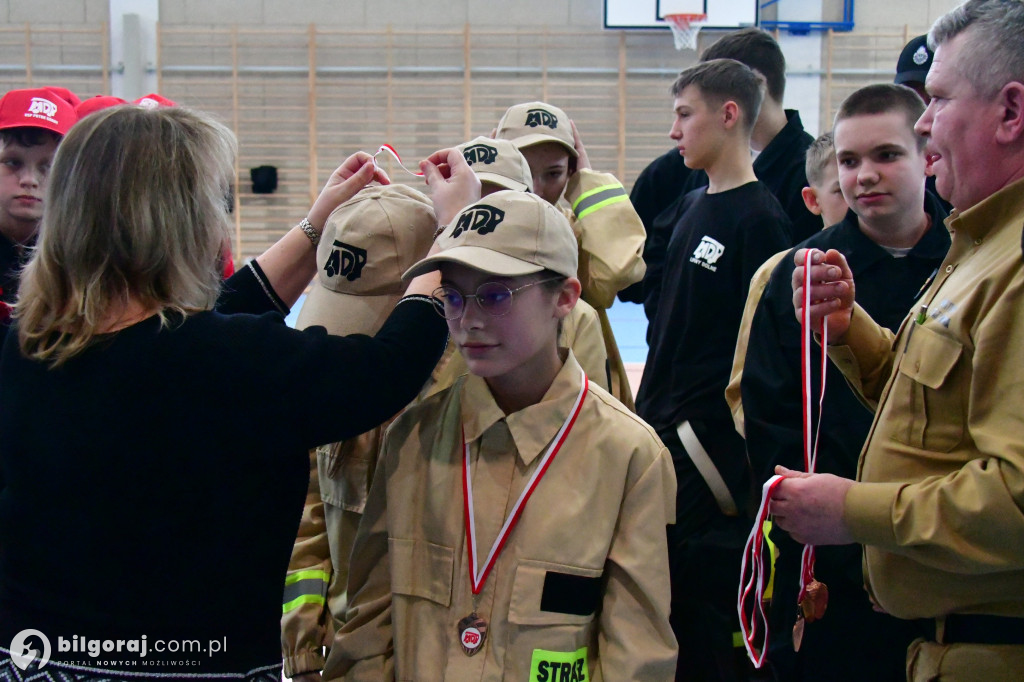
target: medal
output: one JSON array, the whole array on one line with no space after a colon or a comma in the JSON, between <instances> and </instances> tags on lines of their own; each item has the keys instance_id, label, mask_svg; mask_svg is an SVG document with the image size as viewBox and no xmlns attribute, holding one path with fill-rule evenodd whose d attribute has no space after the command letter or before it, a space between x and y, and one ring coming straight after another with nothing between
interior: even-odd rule
<instances>
[{"instance_id":1,"label":"medal","mask_svg":"<svg viewBox=\"0 0 1024 682\"><path fill-rule=\"evenodd\" d=\"M486 639L487 629L487 622L474 611L468 616L462 619L458 623L458 630L460 643L464 652L468 656L472 656L481 650Z\"/></svg>"},{"instance_id":2,"label":"medal","mask_svg":"<svg viewBox=\"0 0 1024 682\"><path fill-rule=\"evenodd\" d=\"M507 540L518 521L526 504L566 439L580 412L590 383L582 371L581 387L573 407L549 446L506 519L487 556L481 569L477 570L477 548L472 483L470 472L471 453L463 431L463 473L464 509L471 591L474 597L474 610L470 615L460 620L457 627L460 644L467 655L471 656L480 651L486 639L487 622L477 614L477 603L484 584Z\"/></svg>"},{"instance_id":3,"label":"medal","mask_svg":"<svg viewBox=\"0 0 1024 682\"><path fill-rule=\"evenodd\" d=\"M799 652L804 632L805 625L821 619L826 612L828 601L828 590L827 585L813 578L806 588L803 596L798 605L798 616L793 628L793 650Z\"/></svg>"},{"instance_id":4,"label":"medal","mask_svg":"<svg viewBox=\"0 0 1024 682\"><path fill-rule=\"evenodd\" d=\"M809 624L822 618L827 608L828 598L828 590L826 585L816 580L812 580L806 589L804 597L799 604L802 616Z\"/></svg>"}]
</instances>

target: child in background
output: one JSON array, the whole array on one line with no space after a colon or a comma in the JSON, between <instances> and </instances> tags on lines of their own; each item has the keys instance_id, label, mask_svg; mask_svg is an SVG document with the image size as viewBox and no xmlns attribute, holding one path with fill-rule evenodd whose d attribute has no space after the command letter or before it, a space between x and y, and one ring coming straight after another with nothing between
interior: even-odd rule
<instances>
[{"instance_id":1,"label":"child in background","mask_svg":"<svg viewBox=\"0 0 1024 682\"><path fill-rule=\"evenodd\" d=\"M509 140L526 156L532 175L534 193L556 206L563 196L572 208L564 210L579 243L579 277L582 287L582 298L598 311L609 361L611 393L631 409L635 409L632 392L606 311L614 302L617 292L643 278L646 269L642 257L645 234L644 227L621 184L613 175L593 171L575 125L561 109L542 102L528 102L510 107L502 117L495 132L495 138Z\"/></svg>"},{"instance_id":2,"label":"child in background","mask_svg":"<svg viewBox=\"0 0 1024 682\"><path fill-rule=\"evenodd\" d=\"M77 120L74 107L50 88L10 90L0 100L0 348L10 317L10 306L16 301L21 270L34 243L42 214L49 170L59 142Z\"/></svg>"},{"instance_id":3,"label":"child in background","mask_svg":"<svg viewBox=\"0 0 1024 682\"><path fill-rule=\"evenodd\" d=\"M416 265L405 276L440 268L442 276L441 298L452 338L472 373L406 410L388 430L353 553L348 620L333 645L325 671L326 679L494 680L671 680L677 651L668 621L668 574L665 527L672 519L674 488L667 452L651 429L585 376L571 351L557 348L558 326L579 299L577 244L570 225L559 211L535 195L507 191L494 194L464 209L437 240L441 251Z\"/></svg>"},{"instance_id":4,"label":"child in background","mask_svg":"<svg viewBox=\"0 0 1024 682\"><path fill-rule=\"evenodd\" d=\"M285 582L282 611L282 655L285 675L299 682L319 680L324 661L324 650L343 621L350 551L374 471L384 424L346 441L322 446L310 452L310 477L306 500ZM436 221L431 199L411 188L397 184L368 187L330 213L317 249L317 273L297 320L296 328L322 326L333 335L376 334L403 293L402 273L428 254Z\"/></svg>"},{"instance_id":5,"label":"child in background","mask_svg":"<svg viewBox=\"0 0 1024 682\"><path fill-rule=\"evenodd\" d=\"M809 185L802 190L802 196L808 211L821 217L825 228L841 222L849 209L839 186L837 161L831 132L817 137L808 149L805 167ZM730 380L725 392L726 399L730 407L737 432L744 436L743 411L740 387L751 322L758 303L774 269L789 251L785 250L776 254L766 261L755 273L751 280L736 343Z\"/></svg>"},{"instance_id":6,"label":"child in background","mask_svg":"<svg viewBox=\"0 0 1024 682\"><path fill-rule=\"evenodd\" d=\"M678 480L676 523L670 530L670 560L672 564L672 623L681 648L677 679L703 681L744 679L749 665L743 647L735 647L733 634L739 630L736 608L736 584L743 544L751 526L744 513L750 497L750 476L744 442L735 431L724 395L744 302L753 273L765 260L790 244L790 222L775 196L754 174L750 152L750 138L763 96L763 79L739 61L724 59L703 62L682 72L673 86L675 121L671 133L688 167L706 171L710 185L687 193L660 266L653 264L645 304L651 323L647 332L650 348L637 400L638 414L653 426L672 454Z\"/></svg>"},{"instance_id":7,"label":"child in background","mask_svg":"<svg viewBox=\"0 0 1024 682\"><path fill-rule=\"evenodd\" d=\"M880 324L896 331L925 283L942 262L951 241L943 222L947 214L938 199L925 190L925 140L913 129L925 106L912 90L893 84L876 84L854 91L840 106L833 128L839 183L850 209L842 221L794 247L843 252L856 279L856 301ZM830 605L826 617L806 626L800 652L794 652L791 635L796 616L802 546L776 525L769 534L779 550L770 619L772 638L767 658L781 680L902 680L905 676L905 653L909 642L918 636L915 623L875 612L863 587L862 550L859 545L820 546L816 551L815 576L829 587ZM776 465L803 470L800 350L801 327L794 314L791 283L795 251L790 251L773 273L752 319L741 384L747 446L758 485L772 475ZM834 363L829 361L816 470L853 479L874 416L855 395ZM821 347L812 343L812 386L820 386Z\"/></svg>"}]
</instances>

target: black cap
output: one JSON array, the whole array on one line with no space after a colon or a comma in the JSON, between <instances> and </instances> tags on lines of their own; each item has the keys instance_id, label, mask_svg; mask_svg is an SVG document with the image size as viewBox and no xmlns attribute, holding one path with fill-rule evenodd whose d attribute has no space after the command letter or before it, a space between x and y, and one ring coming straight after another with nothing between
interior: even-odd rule
<instances>
[{"instance_id":1,"label":"black cap","mask_svg":"<svg viewBox=\"0 0 1024 682\"><path fill-rule=\"evenodd\" d=\"M927 35L923 35L913 38L903 49L898 60L894 84L902 84L910 82L924 83L933 59L933 53L927 44Z\"/></svg>"}]
</instances>

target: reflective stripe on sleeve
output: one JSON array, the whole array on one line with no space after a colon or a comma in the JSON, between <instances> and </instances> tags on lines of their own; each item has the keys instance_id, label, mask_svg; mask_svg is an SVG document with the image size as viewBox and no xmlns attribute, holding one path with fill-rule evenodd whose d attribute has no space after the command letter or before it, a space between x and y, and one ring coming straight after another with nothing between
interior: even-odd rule
<instances>
[{"instance_id":1,"label":"reflective stripe on sleeve","mask_svg":"<svg viewBox=\"0 0 1024 682\"><path fill-rule=\"evenodd\" d=\"M305 570L290 574L286 577L283 598L282 613L287 613L305 604L315 604L325 606L330 576L327 572L320 570Z\"/></svg>"},{"instance_id":2,"label":"reflective stripe on sleeve","mask_svg":"<svg viewBox=\"0 0 1024 682\"><path fill-rule=\"evenodd\" d=\"M584 216L608 205L628 200L628 196L622 184L611 184L598 187L582 194L573 204L573 210L578 220Z\"/></svg>"}]
</instances>

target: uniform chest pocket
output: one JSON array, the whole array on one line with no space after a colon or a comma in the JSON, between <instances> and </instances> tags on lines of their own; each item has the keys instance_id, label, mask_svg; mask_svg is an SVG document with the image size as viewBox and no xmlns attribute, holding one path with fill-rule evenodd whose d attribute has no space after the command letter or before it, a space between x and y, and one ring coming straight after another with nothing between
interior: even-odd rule
<instances>
[{"instance_id":1,"label":"uniform chest pocket","mask_svg":"<svg viewBox=\"0 0 1024 682\"><path fill-rule=\"evenodd\" d=\"M532 561L521 561L516 568L509 610L509 621L517 625L561 625L584 624L592 622L601 605L604 583L601 570Z\"/></svg>"},{"instance_id":2,"label":"uniform chest pocket","mask_svg":"<svg viewBox=\"0 0 1024 682\"><path fill-rule=\"evenodd\" d=\"M393 593L426 599L446 607L451 605L452 588L454 571L454 549L418 540L389 538L389 556Z\"/></svg>"},{"instance_id":3,"label":"uniform chest pocket","mask_svg":"<svg viewBox=\"0 0 1024 682\"><path fill-rule=\"evenodd\" d=\"M905 353L900 361L898 373L889 400L898 408L889 418L901 420L893 428L894 438L908 445L936 452L949 452L963 440L966 409L963 387L967 384L963 377L956 376L958 372L966 371L959 362L963 354L963 344L924 325L915 325L910 336Z\"/></svg>"},{"instance_id":4,"label":"uniform chest pocket","mask_svg":"<svg viewBox=\"0 0 1024 682\"><path fill-rule=\"evenodd\" d=\"M368 493L376 463L379 444L379 430L375 429L348 440L317 448L318 473L322 500L326 503L338 508L361 514L364 510Z\"/></svg>"}]
</instances>

